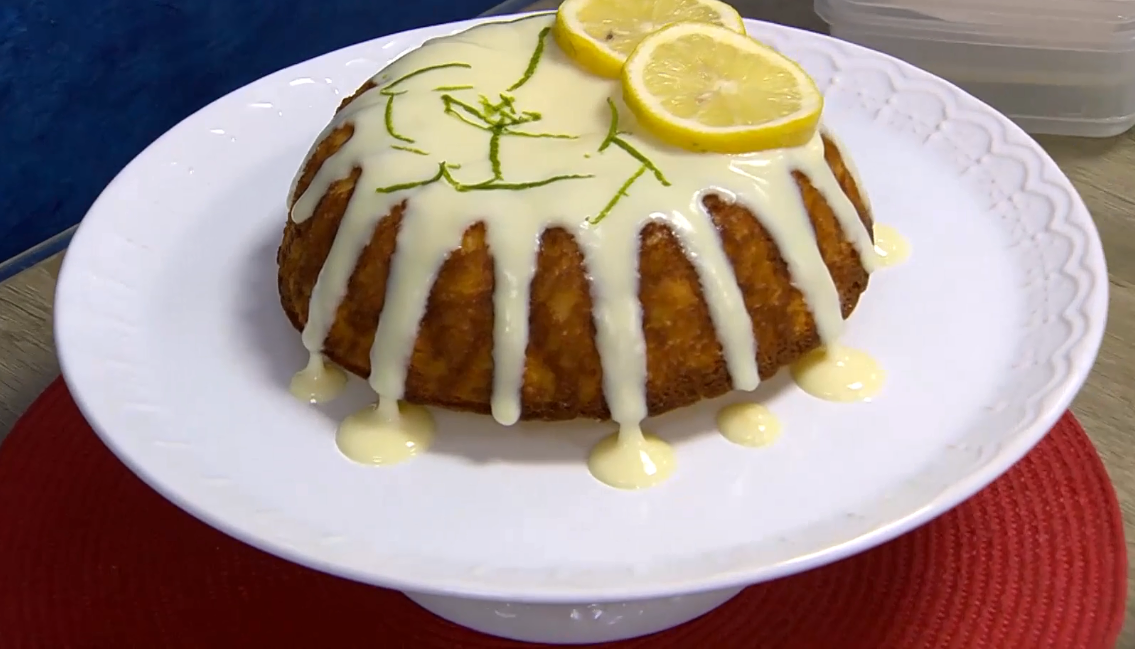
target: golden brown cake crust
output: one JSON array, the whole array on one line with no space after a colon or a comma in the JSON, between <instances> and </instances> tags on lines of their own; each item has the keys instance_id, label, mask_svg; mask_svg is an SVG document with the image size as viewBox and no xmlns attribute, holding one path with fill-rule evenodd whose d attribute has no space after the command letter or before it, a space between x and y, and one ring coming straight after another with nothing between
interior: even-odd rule
<instances>
[{"instance_id":1,"label":"golden brown cake crust","mask_svg":"<svg viewBox=\"0 0 1135 649\"><path fill-rule=\"evenodd\" d=\"M602 389L602 370L596 345L589 283L585 276L582 253L570 233L556 227L543 233L531 290L530 327L522 394L522 419L610 418ZM408 369L404 398L411 403L489 414L493 381L494 271L483 223L476 223L465 232L462 244L444 263L431 292ZM668 226L651 222L640 235L640 294L647 359L647 401L651 416L727 393L732 385L696 272ZM767 232L749 210L711 195L704 199L732 265L754 327L760 377L766 379L820 344L815 324L802 294L792 285L787 266ZM406 201L380 221L354 272L323 348L327 358L362 378L370 374L369 354L384 301L387 277ZM280 298L285 312L298 331L307 323L309 299L361 171L332 184L309 219L298 224L289 219L278 254ZM845 319L852 312L868 282L868 274L824 198L801 173L794 173L815 231L821 254L837 286ZM872 217L837 147L825 136L825 158L870 232ZM353 135L353 128L345 124L322 140L300 176L293 201L308 187L319 167ZM344 102L340 109L370 87L369 83Z\"/></svg>"}]
</instances>

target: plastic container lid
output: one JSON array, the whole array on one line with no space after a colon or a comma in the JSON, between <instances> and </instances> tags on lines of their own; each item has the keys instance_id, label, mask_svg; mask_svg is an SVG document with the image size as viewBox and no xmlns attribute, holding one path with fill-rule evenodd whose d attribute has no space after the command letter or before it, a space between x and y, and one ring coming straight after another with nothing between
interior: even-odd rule
<instances>
[{"instance_id":1,"label":"plastic container lid","mask_svg":"<svg viewBox=\"0 0 1135 649\"><path fill-rule=\"evenodd\" d=\"M1111 24L1135 24L1135 1L1131 0L951 0L947 3L940 0L844 0L844 4L857 6L864 10L882 10L893 9L913 11L929 15L944 13L966 15L998 15L1008 17L1043 17Z\"/></svg>"},{"instance_id":2,"label":"plastic container lid","mask_svg":"<svg viewBox=\"0 0 1135 649\"><path fill-rule=\"evenodd\" d=\"M959 85L1015 120L1029 132L1096 137L1113 136L1135 126L1135 0L815 0L815 12L831 26L831 35L897 56Z\"/></svg>"},{"instance_id":3,"label":"plastic container lid","mask_svg":"<svg viewBox=\"0 0 1135 649\"><path fill-rule=\"evenodd\" d=\"M938 40L964 42L971 36L987 44L993 36L1003 44L1060 49L1123 51L1135 49L1135 0L953 0L947 3L940 0L816 0L816 11L830 23L832 19L881 26L891 26L928 32L927 36Z\"/></svg>"}]
</instances>

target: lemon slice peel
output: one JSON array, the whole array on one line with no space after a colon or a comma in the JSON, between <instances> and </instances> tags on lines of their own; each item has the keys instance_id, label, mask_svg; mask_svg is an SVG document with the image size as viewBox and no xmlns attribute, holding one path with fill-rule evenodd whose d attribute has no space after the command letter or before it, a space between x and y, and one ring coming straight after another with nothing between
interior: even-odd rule
<instances>
[{"instance_id":1,"label":"lemon slice peel","mask_svg":"<svg viewBox=\"0 0 1135 649\"><path fill-rule=\"evenodd\" d=\"M719 0L565 0L558 8L552 32L555 42L573 61L593 74L609 78L618 78L627 57L644 38L660 29L682 22L700 22L719 25L739 33L745 33L744 21L735 8Z\"/></svg>"}]
</instances>

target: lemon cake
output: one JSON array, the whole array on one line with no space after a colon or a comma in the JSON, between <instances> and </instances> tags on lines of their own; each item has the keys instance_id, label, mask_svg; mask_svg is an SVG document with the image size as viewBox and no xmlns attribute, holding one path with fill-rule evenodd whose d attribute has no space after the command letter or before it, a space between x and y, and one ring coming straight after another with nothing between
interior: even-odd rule
<instances>
[{"instance_id":1,"label":"lemon cake","mask_svg":"<svg viewBox=\"0 0 1135 649\"><path fill-rule=\"evenodd\" d=\"M311 355L307 378L321 378L332 363L368 380L378 397L375 411L397 419L399 402L484 413L507 425L522 420L609 419L634 432L645 418L735 390L748 390L809 352L837 340L875 264L870 206L844 150L817 125L823 97L799 67L744 34L740 18L678 23L637 39L629 53L602 49L603 34L587 36L584 18L561 15L542 14L482 25L428 42L391 63L343 103L300 167L288 198L289 216L278 255L280 301ZM698 72L709 56L719 69Z\"/></svg>"}]
</instances>

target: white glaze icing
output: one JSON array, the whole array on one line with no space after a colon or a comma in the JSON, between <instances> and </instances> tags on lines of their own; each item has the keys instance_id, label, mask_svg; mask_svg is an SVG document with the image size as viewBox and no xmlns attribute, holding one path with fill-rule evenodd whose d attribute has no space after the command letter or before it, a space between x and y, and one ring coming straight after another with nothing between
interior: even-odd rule
<instances>
[{"instance_id":1,"label":"white glaze icing","mask_svg":"<svg viewBox=\"0 0 1135 649\"><path fill-rule=\"evenodd\" d=\"M716 420L718 429L727 440L741 446L752 447L760 447L772 444L780 435L781 425L774 413L761 403L736 403L722 408L718 413Z\"/></svg>"},{"instance_id":2,"label":"white glaze icing","mask_svg":"<svg viewBox=\"0 0 1135 649\"><path fill-rule=\"evenodd\" d=\"M791 372L797 385L810 395L829 401L842 402L869 401L880 392L885 380L885 372L874 358L865 352L840 345L829 345L809 352L792 365Z\"/></svg>"},{"instance_id":3,"label":"white glaze icing","mask_svg":"<svg viewBox=\"0 0 1135 649\"><path fill-rule=\"evenodd\" d=\"M310 353L308 365L293 376L288 389L295 398L314 404L326 402L335 398L346 385L347 379L345 372L333 365L328 364L321 353Z\"/></svg>"},{"instance_id":4,"label":"white glaze icing","mask_svg":"<svg viewBox=\"0 0 1135 649\"><path fill-rule=\"evenodd\" d=\"M428 450L433 441L434 425L432 417L428 410L419 406L388 401L364 408L346 418L339 427L336 437L337 446L346 457L361 464L388 465L399 463ZM394 404L398 408L392 408L389 404Z\"/></svg>"},{"instance_id":5,"label":"white glaze icing","mask_svg":"<svg viewBox=\"0 0 1135 649\"><path fill-rule=\"evenodd\" d=\"M879 223L873 224L876 257L879 266L892 267L904 263L910 256L912 252L911 246L898 230L891 226Z\"/></svg>"}]
</instances>

